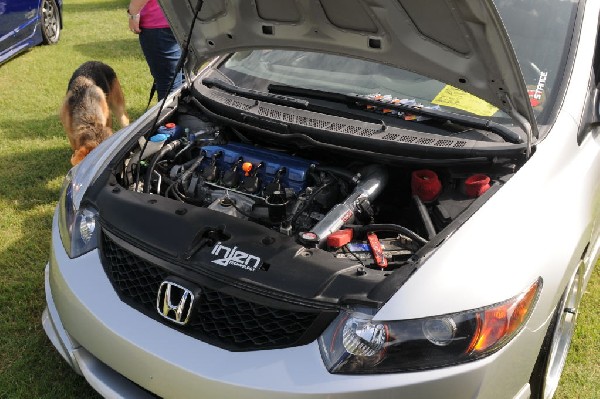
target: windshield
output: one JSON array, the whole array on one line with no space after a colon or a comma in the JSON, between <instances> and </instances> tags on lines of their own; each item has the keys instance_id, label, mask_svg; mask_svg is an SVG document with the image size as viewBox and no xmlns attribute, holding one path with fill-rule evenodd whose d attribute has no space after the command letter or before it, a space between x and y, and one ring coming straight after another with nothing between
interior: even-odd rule
<instances>
[{"instance_id":1,"label":"windshield","mask_svg":"<svg viewBox=\"0 0 600 399\"><path fill-rule=\"evenodd\" d=\"M559 87L564 70L572 36L574 23L578 4L578 0L496 0L496 4L512 43L519 62L528 91L532 105L539 123L544 123L546 118L557 99Z\"/></svg>"},{"instance_id":2,"label":"windshield","mask_svg":"<svg viewBox=\"0 0 600 399\"><path fill-rule=\"evenodd\" d=\"M257 50L234 53L218 68L236 85L244 88L264 91L273 83L346 94L357 94L386 101L394 101L491 118L501 123L511 123L509 118L497 108L478 98L439 81L428 78L412 72L373 62L337 55L285 50ZM513 44L529 92L530 100L539 123L544 123L549 110L555 101L570 42L577 5L576 0L497 0L497 6Z\"/></svg>"}]
</instances>

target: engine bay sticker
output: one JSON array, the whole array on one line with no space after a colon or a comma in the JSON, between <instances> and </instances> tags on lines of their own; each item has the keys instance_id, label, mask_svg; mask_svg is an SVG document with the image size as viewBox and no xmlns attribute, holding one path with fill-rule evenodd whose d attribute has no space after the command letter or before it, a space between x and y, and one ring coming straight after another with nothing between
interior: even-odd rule
<instances>
[{"instance_id":1,"label":"engine bay sticker","mask_svg":"<svg viewBox=\"0 0 600 399\"><path fill-rule=\"evenodd\" d=\"M433 104L451 107L465 111L476 115L489 117L495 114L498 110L498 108L479 98L471 94L450 85L446 85L436 96L431 102Z\"/></svg>"},{"instance_id":2,"label":"engine bay sticker","mask_svg":"<svg viewBox=\"0 0 600 399\"><path fill-rule=\"evenodd\" d=\"M219 259L214 260L211 262L223 266L235 266L250 271L256 271L261 266L262 262L260 258L242 251L238 250L237 245L232 248L223 245L219 241L214 247L211 252L212 255L219 257Z\"/></svg>"}]
</instances>

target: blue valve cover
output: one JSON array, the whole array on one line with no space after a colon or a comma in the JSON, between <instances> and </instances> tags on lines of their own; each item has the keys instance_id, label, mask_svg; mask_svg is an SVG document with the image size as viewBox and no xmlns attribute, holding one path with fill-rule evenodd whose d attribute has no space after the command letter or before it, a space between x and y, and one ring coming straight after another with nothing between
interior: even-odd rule
<instances>
[{"instance_id":1,"label":"blue valve cover","mask_svg":"<svg viewBox=\"0 0 600 399\"><path fill-rule=\"evenodd\" d=\"M211 161L213 155L221 151L223 155L217 159L217 166L220 174L230 169L241 157L244 162L250 162L253 166L253 170L258 167L261 162L263 163L257 174L260 177L262 189L273 180L281 166L286 168L280 179L280 183L286 188L292 188L297 194L306 188L306 177L309 167L317 162L300 158L283 153L238 143L231 143L224 145L204 146L202 149L206 155L201 167L207 166ZM242 182L244 178L244 173L240 167L238 171Z\"/></svg>"}]
</instances>

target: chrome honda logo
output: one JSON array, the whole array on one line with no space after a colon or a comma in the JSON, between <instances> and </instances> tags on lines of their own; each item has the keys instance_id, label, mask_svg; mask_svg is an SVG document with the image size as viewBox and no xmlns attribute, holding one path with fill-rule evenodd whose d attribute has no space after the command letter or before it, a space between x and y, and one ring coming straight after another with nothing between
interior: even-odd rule
<instances>
[{"instance_id":1,"label":"chrome honda logo","mask_svg":"<svg viewBox=\"0 0 600 399\"><path fill-rule=\"evenodd\" d=\"M171 281L163 281L159 288L157 298L157 312L163 317L171 321L180 325L185 325L189 321L192 311L192 306L194 303L195 297L193 292L186 288L178 284Z\"/></svg>"}]
</instances>

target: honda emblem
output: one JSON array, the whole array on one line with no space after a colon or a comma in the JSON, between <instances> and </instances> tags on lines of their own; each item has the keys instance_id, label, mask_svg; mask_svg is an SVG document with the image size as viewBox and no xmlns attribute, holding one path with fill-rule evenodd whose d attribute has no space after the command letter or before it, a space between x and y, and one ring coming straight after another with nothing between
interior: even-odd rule
<instances>
[{"instance_id":1,"label":"honda emblem","mask_svg":"<svg viewBox=\"0 0 600 399\"><path fill-rule=\"evenodd\" d=\"M177 283L170 281L163 281L159 288L156 303L158 313L163 317L179 325L186 325L190 318L195 298L194 293L190 290Z\"/></svg>"}]
</instances>

